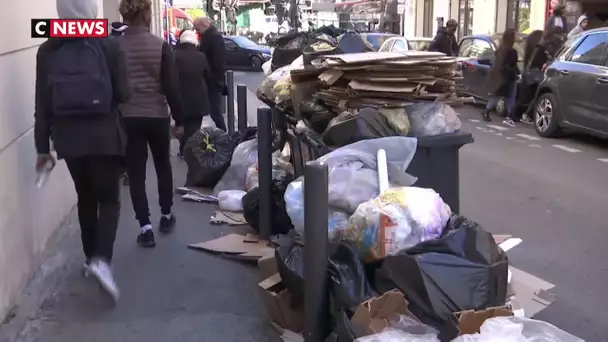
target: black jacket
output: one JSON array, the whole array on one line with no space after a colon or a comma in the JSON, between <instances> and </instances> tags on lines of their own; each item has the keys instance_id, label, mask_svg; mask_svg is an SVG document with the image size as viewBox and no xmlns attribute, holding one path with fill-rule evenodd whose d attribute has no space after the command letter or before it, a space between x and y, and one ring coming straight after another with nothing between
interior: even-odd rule
<instances>
[{"instance_id":1,"label":"black jacket","mask_svg":"<svg viewBox=\"0 0 608 342\"><path fill-rule=\"evenodd\" d=\"M528 69L541 69L549 60L549 56L547 51L544 45L540 44L536 45L536 46L532 56L531 57L531 61L526 61L529 65Z\"/></svg>"},{"instance_id":2,"label":"black jacket","mask_svg":"<svg viewBox=\"0 0 608 342\"><path fill-rule=\"evenodd\" d=\"M126 140L119 119L118 104L128 101L131 96L131 87L127 72L125 54L119 49L118 42L114 39L107 39L102 42L103 53L105 54L112 83L114 110L106 116L82 119L66 118L57 121L52 114L48 85L49 65L53 52L66 40L52 39L42 44L38 50L36 58L35 111L35 122L34 131L37 154L49 154L51 137L59 158L75 158L87 156L123 156Z\"/></svg>"},{"instance_id":3,"label":"black jacket","mask_svg":"<svg viewBox=\"0 0 608 342\"><path fill-rule=\"evenodd\" d=\"M205 54L212 72L212 78L215 82L209 86L215 86L222 90L225 84L226 57L226 53L223 36L219 33L215 27L211 26L206 31L201 34L201 40L199 50Z\"/></svg>"},{"instance_id":4,"label":"black jacket","mask_svg":"<svg viewBox=\"0 0 608 342\"><path fill-rule=\"evenodd\" d=\"M206 56L193 45L186 43L182 43L177 46L175 52L175 57L179 78L184 108L184 119L196 117L202 117L208 114L210 109L209 105L208 90L207 82L213 82L210 68Z\"/></svg>"},{"instance_id":5,"label":"black jacket","mask_svg":"<svg viewBox=\"0 0 608 342\"><path fill-rule=\"evenodd\" d=\"M458 44L454 35L449 35L445 27L438 28L438 30L436 35L433 40L429 46L428 50L435 52L441 52L449 56L458 56Z\"/></svg>"},{"instance_id":6,"label":"black jacket","mask_svg":"<svg viewBox=\"0 0 608 342\"><path fill-rule=\"evenodd\" d=\"M515 49L511 48L506 54L502 65L498 65L495 67L499 68L500 76L497 81L496 88L494 95L499 96L508 96L512 89L511 84L517 81L517 77L520 73L518 66L518 54Z\"/></svg>"}]
</instances>

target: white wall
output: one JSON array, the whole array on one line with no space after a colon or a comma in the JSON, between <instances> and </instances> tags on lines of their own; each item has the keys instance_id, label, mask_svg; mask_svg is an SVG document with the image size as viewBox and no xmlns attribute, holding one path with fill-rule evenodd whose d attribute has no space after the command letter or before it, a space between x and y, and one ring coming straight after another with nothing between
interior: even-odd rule
<instances>
[{"instance_id":1,"label":"white wall","mask_svg":"<svg viewBox=\"0 0 608 342\"><path fill-rule=\"evenodd\" d=\"M433 24L433 28L432 32L433 34L438 31L437 17L443 17L444 19L443 23L445 24L450 18L450 0L435 0L433 4L433 18L432 16Z\"/></svg>"},{"instance_id":2,"label":"white wall","mask_svg":"<svg viewBox=\"0 0 608 342\"><path fill-rule=\"evenodd\" d=\"M473 15L473 34L487 34L495 32L496 24L496 12L497 0L474 0ZM501 0L506 4L507 0Z\"/></svg>"}]
</instances>

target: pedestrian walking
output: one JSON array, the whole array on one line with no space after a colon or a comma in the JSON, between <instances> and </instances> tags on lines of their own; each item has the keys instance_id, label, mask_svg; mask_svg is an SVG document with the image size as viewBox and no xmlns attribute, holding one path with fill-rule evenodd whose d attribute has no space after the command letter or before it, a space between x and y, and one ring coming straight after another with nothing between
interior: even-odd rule
<instances>
[{"instance_id":1,"label":"pedestrian walking","mask_svg":"<svg viewBox=\"0 0 608 342\"><path fill-rule=\"evenodd\" d=\"M568 33L567 38L570 39L575 37L579 35L586 30L588 26L589 20L588 16L585 13L578 18L576 27L575 27Z\"/></svg>"},{"instance_id":2,"label":"pedestrian walking","mask_svg":"<svg viewBox=\"0 0 608 342\"><path fill-rule=\"evenodd\" d=\"M437 32L433 40L429 46L428 51L438 52L442 52L448 56L458 56L458 45L457 40L455 36L458 26L457 20L451 19L447 21L447 22L445 27L440 27Z\"/></svg>"},{"instance_id":3,"label":"pedestrian walking","mask_svg":"<svg viewBox=\"0 0 608 342\"><path fill-rule=\"evenodd\" d=\"M166 41L150 33L149 29L152 18L152 7L151 0L122 0L118 9L128 26L123 35L117 39L127 58L127 70L134 86L132 99L120 106L128 137L126 153L130 192L135 214L140 226L140 233L137 238L138 244L143 247L154 247L156 243L152 228L146 190L146 168L148 156L148 147L151 152L157 177L158 191L161 214L159 229L160 233L171 233L176 223L176 218L172 212L173 200L173 178L170 158L171 122L167 103L176 126L174 134L180 137L183 132L182 121L183 115L182 102L177 71L172 49Z\"/></svg>"},{"instance_id":4,"label":"pedestrian walking","mask_svg":"<svg viewBox=\"0 0 608 342\"><path fill-rule=\"evenodd\" d=\"M482 115L485 121L491 121L490 113L496 106L499 100L504 97L506 101L508 113L507 117L502 123L514 127L515 123L518 119L516 113L517 78L520 72L517 65L518 61L518 55L513 46L515 41L515 29L507 29L503 34L500 44L496 52L496 57L488 75L487 84L489 89L491 89L491 96Z\"/></svg>"},{"instance_id":5,"label":"pedestrian walking","mask_svg":"<svg viewBox=\"0 0 608 342\"><path fill-rule=\"evenodd\" d=\"M549 56L545 48L543 38L544 33L540 30L536 30L529 34L526 39L523 64L524 68L522 75L522 84L519 89L522 90L518 96L518 100L521 106L526 106L526 111L522 114L521 122L531 123L532 119L528 114L533 105L533 100L539 84L542 80L543 76L543 69L549 60Z\"/></svg>"},{"instance_id":6,"label":"pedestrian walking","mask_svg":"<svg viewBox=\"0 0 608 342\"><path fill-rule=\"evenodd\" d=\"M568 31L567 25L567 21L564 15L565 10L566 6L564 5L557 5L552 14L546 21L545 32L554 32L557 27L561 28L562 36L563 34L562 41L565 37L565 35Z\"/></svg>"},{"instance_id":7,"label":"pedestrian walking","mask_svg":"<svg viewBox=\"0 0 608 342\"><path fill-rule=\"evenodd\" d=\"M207 83L213 82L211 71L205 54L198 50L199 42L198 38L195 32L191 30L184 30L180 36L180 40L175 51L175 56L179 77L184 107L184 134L180 141L179 153L183 156L183 149L186 142L195 132L201 128L203 117L209 114L210 108L209 103Z\"/></svg>"},{"instance_id":8,"label":"pedestrian walking","mask_svg":"<svg viewBox=\"0 0 608 342\"><path fill-rule=\"evenodd\" d=\"M78 201L77 205L83 250L86 258L85 272L93 275L114 300L118 300L119 291L111 269L111 264L120 211L120 194L119 190L120 164L124 154L125 140L120 124L117 104L127 102L131 96L129 80L125 72L125 57L121 52L116 41L112 39L50 39L40 46L37 53L35 99L35 143L37 154L36 168L38 172L55 161L50 152L50 141L51 137L58 157L65 160L76 190ZM97 0L57 0L57 12L60 18L79 19L97 19Z\"/></svg>"},{"instance_id":9,"label":"pedestrian walking","mask_svg":"<svg viewBox=\"0 0 608 342\"><path fill-rule=\"evenodd\" d=\"M226 55L225 47L223 38L221 34L211 23L207 17L200 17L195 19L193 24L195 29L200 36L200 44L199 48L206 56L212 71L212 77L213 81L208 84L208 92L210 107L210 115L217 128L226 131L226 126L222 111L222 106L223 96L227 95L227 88L225 83Z\"/></svg>"}]
</instances>

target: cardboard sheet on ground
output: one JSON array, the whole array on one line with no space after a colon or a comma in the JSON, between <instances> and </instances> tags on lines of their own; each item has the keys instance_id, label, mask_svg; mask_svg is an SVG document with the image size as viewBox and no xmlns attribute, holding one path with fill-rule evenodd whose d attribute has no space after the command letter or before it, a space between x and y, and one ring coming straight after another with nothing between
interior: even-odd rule
<instances>
[{"instance_id":1,"label":"cardboard sheet on ground","mask_svg":"<svg viewBox=\"0 0 608 342\"><path fill-rule=\"evenodd\" d=\"M227 224L232 226L248 225L242 213L238 212L231 212L219 210L215 210L210 218L210 223L215 224Z\"/></svg>"},{"instance_id":2,"label":"cardboard sheet on ground","mask_svg":"<svg viewBox=\"0 0 608 342\"><path fill-rule=\"evenodd\" d=\"M267 241L260 241L257 236L253 234L243 235L233 233L212 240L188 245L188 248L219 254L228 258L247 261L256 261L261 258L274 253L274 249L269 246Z\"/></svg>"}]
</instances>

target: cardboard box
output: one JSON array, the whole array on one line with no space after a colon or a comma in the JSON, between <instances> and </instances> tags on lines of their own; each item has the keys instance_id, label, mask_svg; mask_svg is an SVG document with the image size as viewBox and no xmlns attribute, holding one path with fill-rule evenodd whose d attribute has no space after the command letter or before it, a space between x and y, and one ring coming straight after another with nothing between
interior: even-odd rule
<instances>
[{"instance_id":1,"label":"cardboard box","mask_svg":"<svg viewBox=\"0 0 608 342\"><path fill-rule=\"evenodd\" d=\"M260 280L264 280L270 277L278 272L277 263L274 254L269 254L258 259L257 263L258 269L260 276Z\"/></svg>"},{"instance_id":2,"label":"cardboard box","mask_svg":"<svg viewBox=\"0 0 608 342\"><path fill-rule=\"evenodd\" d=\"M292 297L283 284L279 274L277 273L264 280L258 284L264 304L268 313L270 320L277 323L281 327L293 332L298 332L302 330L304 321L303 316L303 310L300 308L296 309L292 308Z\"/></svg>"},{"instance_id":3,"label":"cardboard box","mask_svg":"<svg viewBox=\"0 0 608 342\"><path fill-rule=\"evenodd\" d=\"M378 333L384 330L392 319L398 319L398 315L406 315L415 318L408 309L409 304L402 293L397 290L392 290L378 297L373 298L359 305L351 319L353 331L357 337L367 336Z\"/></svg>"},{"instance_id":4,"label":"cardboard box","mask_svg":"<svg viewBox=\"0 0 608 342\"><path fill-rule=\"evenodd\" d=\"M461 335L478 333L481 326L487 319L495 317L513 316L514 315L511 309L505 306L501 307L496 307L478 311L470 310L459 312L452 314L446 324L441 330L439 336L440 341L445 342L451 341Z\"/></svg>"}]
</instances>

